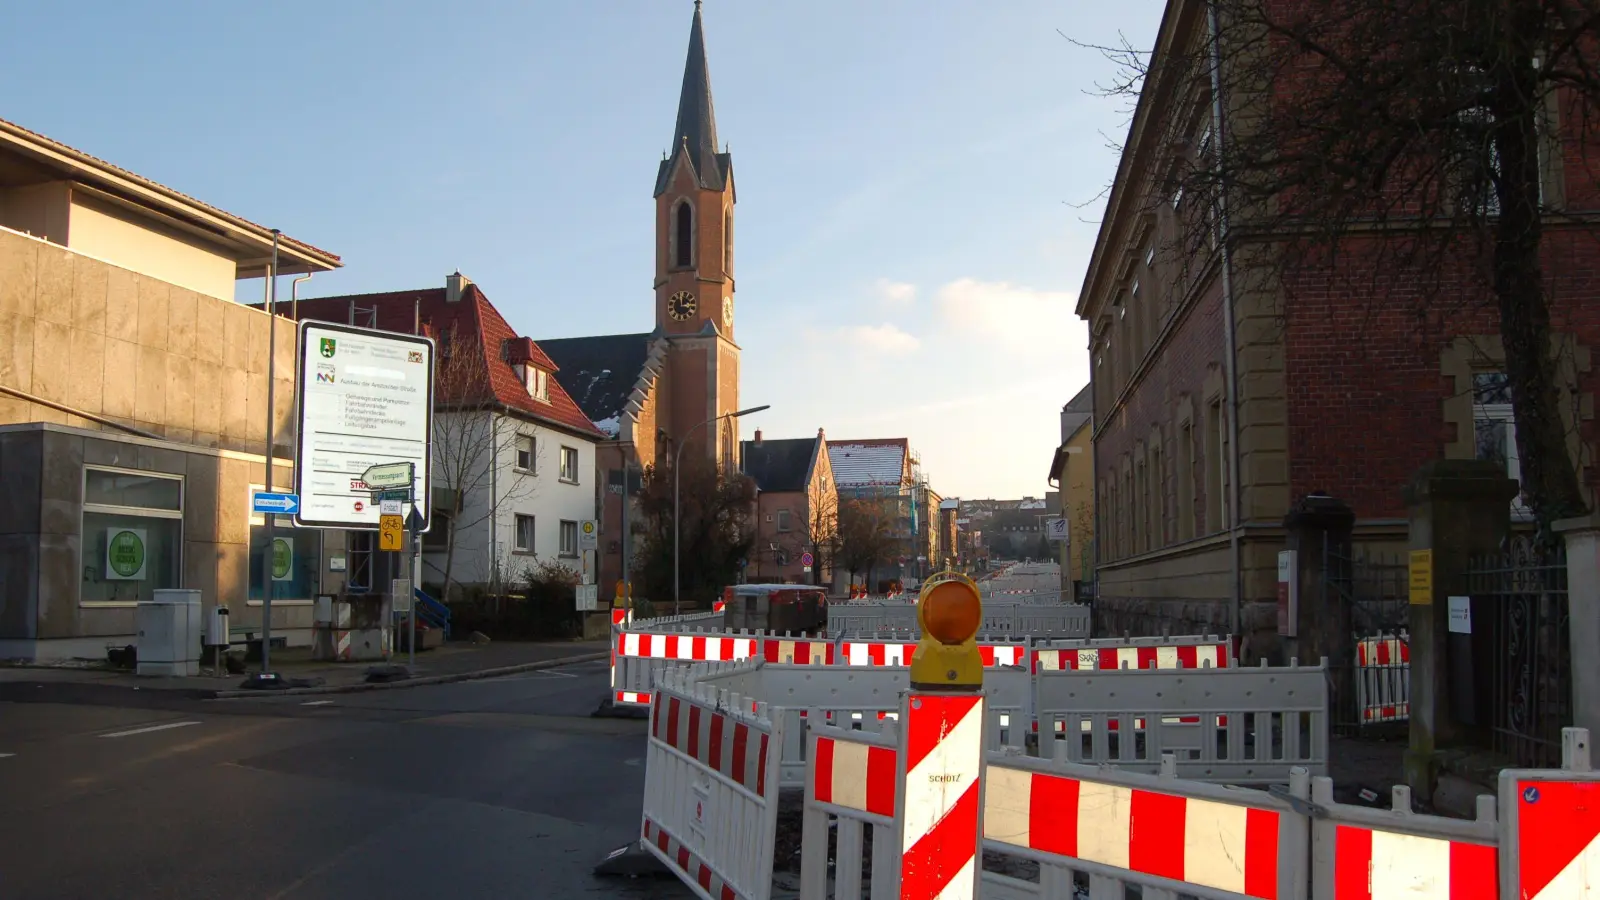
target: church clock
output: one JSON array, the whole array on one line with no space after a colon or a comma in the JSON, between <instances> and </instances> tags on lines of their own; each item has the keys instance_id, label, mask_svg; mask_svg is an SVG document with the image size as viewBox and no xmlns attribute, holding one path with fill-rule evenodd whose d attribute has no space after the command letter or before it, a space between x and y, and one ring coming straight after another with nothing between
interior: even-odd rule
<instances>
[{"instance_id":1,"label":"church clock","mask_svg":"<svg viewBox=\"0 0 1600 900\"><path fill-rule=\"evenodd\" d=\"M695 314L697 307L697 300L690 291L678 291L669 297L667 303L667 313L674 321L684 321L690 318Z\"/></svg>"},{"instance_id":2,"label":"church clock","mask_svg":"<svg viewBox=\"0 0 1600 900\"><path fill-rule=\"evenodd\" d=\"M725 329L731 329L733 321L733 300L731 296L724 300L723 307L723 323Z\"/></svg>"}]
</instances>

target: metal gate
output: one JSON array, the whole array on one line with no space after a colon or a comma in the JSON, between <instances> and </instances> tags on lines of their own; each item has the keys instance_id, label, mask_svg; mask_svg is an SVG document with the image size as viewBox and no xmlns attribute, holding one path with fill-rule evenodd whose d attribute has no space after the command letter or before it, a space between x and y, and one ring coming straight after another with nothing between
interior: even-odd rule
<instances>
[{"instance_id":1,"label":"metal gate","mask_svg":"<svg viewBox=\"0 0 1600 900\"><path fill-rule=\"evenodd\" d=\"M1470 646L1475 670L1471 686L1475 701L1471 706L1477 722L1489 726L1464 729L1470 734L1487 738L1488 749L1520 767L1556 766L1561 761L1561 729L1572 721L1570 640L1565 549L1559 540L1549 545L1527 535L1516 535L1507 540L1502 552L1472 559L1468 572L1472 627Z\"/></svg>"},{"instance_id":2,"label":"metal gate","mask_svg":"<svg viewBox=\"0 0 1600 900\"><path fill-rule=\"evenodd\" d=\"M1351 734L1376 721L1364 713L1357 681L1362 674L1357 668L1370 669L1375 665L1358 666L1358 644L1374 638L1398 636L1409 628L1408 564L1403 554L1367 551L1330 539L1325 533L1323 544L1323 609L1334 611L1339 632L1349 638L1336 643L1337 653L1329 662L1331 725L1337 733ZM1399 669L1403 664L1397 659L1385 664Z\"/></svg>"}]
</instances>

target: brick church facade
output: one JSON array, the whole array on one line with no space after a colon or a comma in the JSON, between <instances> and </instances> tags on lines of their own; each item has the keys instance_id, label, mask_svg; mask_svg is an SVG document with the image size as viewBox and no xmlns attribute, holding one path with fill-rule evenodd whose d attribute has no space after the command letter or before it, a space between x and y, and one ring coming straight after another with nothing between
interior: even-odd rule
<instances>
[{"instance_id":1,"label":"brick church facade","mask_svg":"<svg viewBox=\"0 0 1600 900\"><path fill-rule=\"evenodd\" d=\"M541 341L537 343L559 368L561 380L585 415L610 437L598 446L596 463L602 487L599 573L602 596L607 596L635 552L633 536L625 537L623 498L637 489L637 474L625 480L624 473L669 463L681 444L685 456L701 455L727 471L740 468L739 420L724 417L738 409L740 349L735 340L733 237L736 195L731 155L719 148L700 4L696 1L670 154L660 162L654 183L656 241L653 286L654 325L652 331Z\"/></svg>"}]
</instances>

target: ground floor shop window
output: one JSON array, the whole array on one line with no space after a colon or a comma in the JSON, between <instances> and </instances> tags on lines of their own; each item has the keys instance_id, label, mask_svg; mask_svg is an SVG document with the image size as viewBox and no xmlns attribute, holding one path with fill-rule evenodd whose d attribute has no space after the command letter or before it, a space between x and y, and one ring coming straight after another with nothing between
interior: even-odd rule
<instances>
[{"instance_id":1,"label":"ground floor shop window","mask_svg":"<svg viewBox=\"0 0 1600 900\"><path fill-rule=\"evenodd\" d=\"M271 588L273 601L311 601L320 589L320 572L322 553L322 530L296 528L291 516L274 516ZM265 515L250 513L250 522L248 601L256 605L263 601L266 587L265 574L268 556L265 552L267 534ZM249 494L262 490L261 485L250 485Z\"/></svg>"},{"instance_id":2,"label":"ground floor shop window","mask_svg":"<svg viewBox=\"0 0 1600 900\"><path fill-rule=\"evenodd\" d=\"M86 467L81 540L81 579L80 602L86 604L109 603L132 603L151 600L156 589L182 588L183 512L183 478L121 469Z\"/></svg>"}]
</instances>

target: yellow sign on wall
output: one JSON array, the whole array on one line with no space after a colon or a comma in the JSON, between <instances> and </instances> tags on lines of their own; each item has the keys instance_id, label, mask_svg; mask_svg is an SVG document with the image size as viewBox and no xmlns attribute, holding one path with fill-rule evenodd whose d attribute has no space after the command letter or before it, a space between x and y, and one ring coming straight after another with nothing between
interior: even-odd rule
<instances>
[{"instance_id":1,"label":"yellow sign on wall","mask_svg":"<svg viewBox=\"0 0 1600 900\"><path fill-rule=\"evenodd\" d=\"M1409 602L1414 605L1431 605L1433 601L1434 583L1433 555L1431 549L1411 551L1409 561Z\"/></svg>"},{"instance_id":2,"label":"yellow sign on wall","mask_svg":"<svg viewBox=\"0 0 1600 900\"><path fill-rule=\"evenodd\" d=\"M401 551L403 546L404 517L400 515L381 515L380 520L380 538L379 547L380 551Z\"/></svg>"}]
</instances>

